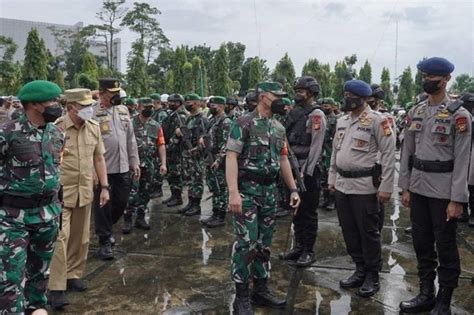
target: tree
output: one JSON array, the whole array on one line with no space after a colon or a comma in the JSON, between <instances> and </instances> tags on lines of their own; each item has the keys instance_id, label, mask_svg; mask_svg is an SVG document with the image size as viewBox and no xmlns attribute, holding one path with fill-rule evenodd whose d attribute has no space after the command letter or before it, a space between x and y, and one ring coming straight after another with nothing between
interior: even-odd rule
<instances>
[{"instance_id":1,"label":"tree","mask_svg":"<svg viewBox=\"0 0 474 315\"><path fill-rule=\"evenodd\" d=\"M98 67L97 65L95 56L91 53L90 52L86 52L83 56L82 61L82 67L81 72L86 74L92 78L96 80L98 79Z\"/></svg>"},{"instance_id":2,"label":"tree","mask_svg":"<svg viewBox=\"0 0 474 315\"><path fill-rule=\"evenodd\" d=\"M193 67L192 63L189 62L185 62L182 68L183 78L182 77L183 86L185 93L195 92L195 82L193 79Z\"/></svg>"},{"instance_id":3,"label":"tree","mask_svg":"<svg viewBox=\"0 0 474 315\"><path fill-rule=\"evenodd\" d=\"M92 25L96 31L95 35L103 39L104 41L104 46L106 53L106 62L108 69L112 70L113 68L114 53L113 44L115 35L121 32L121 28L117 27L121 19L126 15L127 9L123 7L125 0L103 0L101 11L96 14L96 17L103 23L98 25Z\"/></svg>"},{"instance_id":4,"label":"tree","mask_svg":"<svg viewBox=\"0 0 474 315\"><path fill-rule=\"evenodd\" d=\"M358 79L359 79L368 83L369 84L371 84L372 76L372 70L371 66L368 61L369 60L366 60L363 66L360 70Z\"/></svg>"},{"instance_id":5,"label":"tree","mask_svg":"<svg viewBox=\"0 0 474 315\"><path fill-rule=\"evenodd\" d=\"M48 61L47 52L45 47L44 42L40 37L36 28L32 28L28 35L26 44L25 49L25 57L23 67L22 78L24 83L26 83L35 80L46 80L48 76L48 67L47 69Z\"/></svg>"},{"instance_id":6,"label":"tree","mask_svg":"<svg viewBox=\"0 0 474 315\"><path fill-rule=\"evenodd\" d=\"M174 76L174 92L183 94L187 92L186 89L186 84L184 81L185 74L184 73L184 66L187 62L187 58L184 46L182 46L176 48L174 56L173 63L172 67Z\"/></svg>"},{"instance_id":7,"label":"tree","mask_svg":"<svg viewBox=\"0 0 474 315\"><path fill-rule=\"evenodd\" d=\"M334 68L333 85L333 90L332 97L337 101L341 101L343 98L343 88L344 84L346 81L351 79L352 77L345 61L337 61Z\"/></svg>"},{"instance_id":8,"label":"tree","mask_svg":"<svg viewBox=\"0 0 474 315\"><path fill-rule=\"evenodd\" d=\"M13 61L13 56L17 50L17 46L14 42L12 38L0 36L0 51L4 52L0 62L0 94L4 95L5 94L9 95L17 92L14 85L14 81L22 78L15 78L16 69L17 65Z\"/></svg>"},{"instance_id":9,"label":"tree","mask_svg":"<svg viewBox=\"0 0 474 315\"><path fill-rule=\"evenodd\" d=\"M228 42L226 46L229 56L229 76L233 83L233 90L237 91L240 90L241 81L242 77L242 67L245 57L245 47L242 43L238 43Z\"/></svg>"},{"instance_id":10,"label":"tree","mask_svg":"<svg viewBox=\"0 0 474 315\"><path fill-rule=\"evenodd\" d=\"M398 94L398 103L404 106L413 100L415 89L414 91L414 86L411 69L410 67L407 67L403 72L400 79L400 82Z\"/></svg>"},{"instance_id":11,"label":"tree","mask_svg":"<svg viewBox=\"0 0 474 315\"><path fill-rule=\"evenodd\" d=\"M149 85L148 74L146 70L146 64L144 54L145 47L142 41L138 40L132 44L132 49L128 56L127 61L127 80L128 84L127 88L129 95L133 96L138 97L144 96L149 94Z\"/></svg>"},{"instance_id":12,"label":"tree","mask_svg":"<svg viewBox=\"0 0 474 315\"><path fill-rule=\"evenodd\" d=\"M166 74L165 87L165 91L169 93L169 94L174 93L175 93L174 88L175 84L174 79L174 74L173 70L169 70Z\"/></svg>"},{"instance_id":13,"label":"tree","mask_svg":"<svg viewBox=\"0 0 474 315\"><path fill-rule=\"evenodd\" d=\"M258 57L254 57L256 58L253 58L250 64L248 77L248 81L249 87L254 88L255 88L260 81L262 81L262 65L261 61Z\"/></svg>"},{"instance_id":14,"label":"tree","mask_svg":"<svg viewBox=\"0 0 474 315\"><path fill-rule=\"evenodd\" d=\"M213 62L212 69L213 74L211 86L213 96L214 95L219 95L226 96L232 93L231 80L229 76L229 59L227 50L225 44L221 44L218 50L215 55Z\"/></svg>"},{"instance_id":15,"label":"tree","mask_svg":"<svg viewBox=\"0 0 474 315\"><path fill-rule=\"evenodd\" d=\"M200 57L196 56L195 55L192 59L193 83L194 81L195 91L201 96L203 96L208 95L208 91L207 84L208 81L207 76L207 71Z\"/></svg>"},{"instance_id":16,"label":"tree","mask_svg":"<svg viewBox=\"0 0 474 315\"><path fill-rule=\"evenodd\" d=\"M272 74L272 80L276 81L282 84L285 91L287 91L292 97L293 93L293 85L296 76L293 64L290 57L289 58L288 53L285 53L284 57L277 63L274 70Z\"/></svg>"},{"instance_id":17,"label":"tree","mask_svg":"<svg viewBox=\"0 0 474 315\"><path fill-rule=\"evenodd\" d=\"M58 68L56 71L54 82L63 90L65 90L65 84L64 75L62 70Z\"/></svg>"},{"instance_id":18,"label":"tree","mask_svg":"<svg viewBox=\"0 0 474 315\"><path fill-rule=\"evenodd\" d=\"M303 67L302 71L302 75L311 76L315 78L319 82L321 91L319 96L324 97L328 97L332 95L333 85L333 78L332 80L333 75L330 70L330 64L320 64L316 58L312 58L307 61Z\"/></svg>"},{"instance_id":19,"label":"tree","mask_svg":"<svg viewBox=\"0 0 474 315\"><path fill-rule=\"evenodd\" d=\"M387 109L391 110L392 106L393 106L394 102L393 94L391 90L390 75L389 71L385 66L382 70L380 87L383 89L385 93L384 102Z\"/></svg>"},{"instance_id":20,"label":"tree","mask_svg":"<svg viewBox=\"0 0 474 315\"><path fill-rule=\"evenodd\" d=\"M77 74L76 77L77 86L82 88L86 88L92 90L96 90L98 87L98 81L90 77L87 74L83 73L79 73L81 74Z\"/></svg>"},{"instance_id":21,"label":"tree","mask_svg":"<svg viewBox=\"0 0 474 315\"><path fill-rule=\"evenodd\" d=\"M468 92L473 93L474 93L474 78L471 77L467 74L459 74L455 79L450 89L450 92L454 94L460 94Z\"/></svg>"},{"instance_id":22,"label":"tree","mask_svg":"<svg viewBox=\"0 0 474 315\"><path fill-rule=\"evenodd\" d=\"M159 53L159 54L152 63L148 65L147 70L151 81L151 85L155 91L166 91L170 92L175 90L174 89L168 90L166 86L166 79L168 71L170 70L173 64L174 55L174 51L169 48L163 48Z\"/></svg>"}]
</instances>

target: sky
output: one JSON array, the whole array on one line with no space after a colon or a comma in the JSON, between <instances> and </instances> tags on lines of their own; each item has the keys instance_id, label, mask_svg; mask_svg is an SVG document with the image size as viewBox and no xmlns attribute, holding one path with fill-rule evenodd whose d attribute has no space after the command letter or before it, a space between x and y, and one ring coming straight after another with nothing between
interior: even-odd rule
<instances>
[{"instance_id":1,"label":"sky","mask_svg":"<svg viewBox=\"0 0 474 315\"><path fill-rule=\"evenodd\" d=\"M165 34L170 40L173 47L184 44L190 46L204 44L217 49L221 43L230 41L243 43L246 47L246 57L261 56L272 69L287 51L293 62L297 76L301 74L302 67L309 58L316 58L323 63L330 63L331 67L345 56L356 54L358 58L356 69L360 68L367 59L372 65L372 82L379 82L382 67L389 68L392 80L397 72L399 76L407 66L411 67L414 76L417 62L424 57L439 56L446 58L455 64L454 77L464 72L474 76L474 0L426 1L404 0L353 1L304 0L148 0L149 4L156 7L162 12L158 19ZM99 23L94 14L101 8L102 0L0 0L0 17L66 24L74 24L80 21L86 24ZM122 41L122 71L126 70L126 55L137 35L128 31L122 31L119 35ZM398 20L398 34L397 67L395 67L396 43L396 25ZM127 0L126 6L132 7L134 0Z\"/></svg>"}]
</instances>

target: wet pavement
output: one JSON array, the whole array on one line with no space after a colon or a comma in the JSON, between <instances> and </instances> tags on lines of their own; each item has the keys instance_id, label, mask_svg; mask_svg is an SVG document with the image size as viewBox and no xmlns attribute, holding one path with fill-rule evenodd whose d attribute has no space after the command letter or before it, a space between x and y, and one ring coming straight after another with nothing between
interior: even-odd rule
<instances>
[{"instance_id":1,"label":"wet pavement","mask_svg":"<svg viewBox=\"0 0 474 315\"><path fill-rule=\"evenodd\" d=\"M209 230L202 229L197 217L189 218L176 214L177 208L167 208L158 197L150 202L152 231L135 230L129 235L121 235L121 221L115 226L116 256L110 263L96 259L97 240L92 237L85 281L89 290L82 293L68 293L70 305L63 311L54 314L229 314L234 296L229 270L230 256L233 238L229 216L226 226ZM256 314L391 314L397 314L399 302L412 297L418 293L416 262L410 235L403 230L409 225L408 211L402 207L396 192L386 210L383 234L383 270L381 274L381 290L371 298L359 298L354 291L339 288L338 281L352 274L354 266L347 254L335 211L330 212L319 209L319 230L315 250L317 260L309 269L295 269L278 260L278 254L288 247L287 238L291 218L278 219L272 249L271 287L289 300L289 305L285 311L277 311L265 308L256 308ZM474 284L470 281L474 274L474 229L460 223L458 241L461 257L462 273L453 298L453 312L457 314L474 314ZM203 202L203 217L210 216L210 199ZM165 190L164 198L170 195L169 190ZM210 195L206 190L204 198Z\"/></svg>"}]
</instances>

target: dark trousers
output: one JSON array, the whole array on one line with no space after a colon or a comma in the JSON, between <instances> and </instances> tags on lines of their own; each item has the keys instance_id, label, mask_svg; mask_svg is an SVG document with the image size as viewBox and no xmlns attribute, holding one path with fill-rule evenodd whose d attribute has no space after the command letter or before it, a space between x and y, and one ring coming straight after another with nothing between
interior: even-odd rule
<instances>
[{"instance_id":1,"label":"dark trousers","mask_svg":"<svg viewBox=\"0 0 474 315\"><path fill-rule=\"evenodd\" d=\"M318 215L317 210L319 202L320 190L320 177L318 173L317 176L311 176L305 175L304 180L307 191L301 194L301 203L295 216L293 221L294 225L295 236L296 242L302 245L306 251L312 252L316 238L318 226Z\"/></svg>"},{"instance_id":2,"label":"dark trousers","mask_svg":"<svg viewBox=\"0 0 474 315\"><path fill-rule=\"evenodd\" d=\"M99 186L95 192L94 201L94 207L95 229L96 234L99 238L99 242L101 245L107 243L112 234L112 227L122 216L126 208L131 187L131 182L129 173L119 173L117 174L108 174L108 182L110 186L109 190L110 200L106 205L100 208L99 203L101 189Z\"/></svg>"},{"instance_id":3,"label":"dark trousers","mask_svg":"<svg viewBox=\"0 0 474 315\"><path fill-rule=\"evenodd\" d=\"M418 275L421 281L434 281L436 274L435 270L437 267L439 286L457 288L460 272L460 260L456 240L457 221L455 220L446 221L447 215L446 210L450 200L426 197L415 193L411 193L410 207L411 207L410 215L412 223L412 230L413 242L418 262ZM439 263L439 267L437 259L438 257Z\"/></svg>"},{"instance_id":4,"label":"dark trousers","mask_svg":"<svg viewBox=\"0 0 474 315\"><path fill-rule=\"evenodd\" d=\"M381 241L379 221L380 219L380 212L379 203L375 194L361 195L349 194L345 194L337 190L335 196L338 216L346 246L348 254L351 256L356 265L363 265L366 272L379 272L382 266L381 251Z\"/></svg>"}]
</instances>

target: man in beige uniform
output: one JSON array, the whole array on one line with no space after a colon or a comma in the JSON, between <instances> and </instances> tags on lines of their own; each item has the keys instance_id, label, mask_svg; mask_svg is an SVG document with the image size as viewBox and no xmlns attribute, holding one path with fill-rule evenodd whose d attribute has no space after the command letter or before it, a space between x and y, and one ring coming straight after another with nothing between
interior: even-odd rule
<instances>
[{"instance_id":1,"label":"man in beige uniform","mask_svg":"<svg viewBox=\"0 0 474 315\"><path fill-rule=\"evenodd\" d=\"M358 294L363 297L370 297L379 290L379 272L382 268L380 229L379 230L380 210L379 203L385 203L389 201L393 188L395 161L395 139L388 120L379 113L371 110L367 103L368 98L372 95L372 88L366 83L359 80L346 81L344 88L344 105L341 109L350 113L338 119L335 134L328 181L329 189L335 190L336 205L339 219L348 253L356 264L356 271L351 277L340 281L340 286L344 288L351 288L360 287ZM380 151L381 175L377 165Z\"/></svg>"},{"instance_id":2,"label":"man in beige uniform","mask_svg":"<svg viewBox=\"0 0 474 315\"><path fill-rule=\"evenodd\" d=\"M66 289L74 291L83 291L87 288L80 279L83 275L88 252L91 209L93 200L93 171L95 170L102 187L100 198L101 205L107 204L109 197L105 160L103 156L105 151L98 123L91 120L93 111L92 106L93 101L91 91L87 89L74 89L65 91L67 114L57 120L55 124L65 131L65 147L63 153L61 165L61 181L63 188L62 226L56 244L51 266L49 285L50 294L48 300L55 310L68 304L65 294Z\"/></svg>"}]
</instances>

